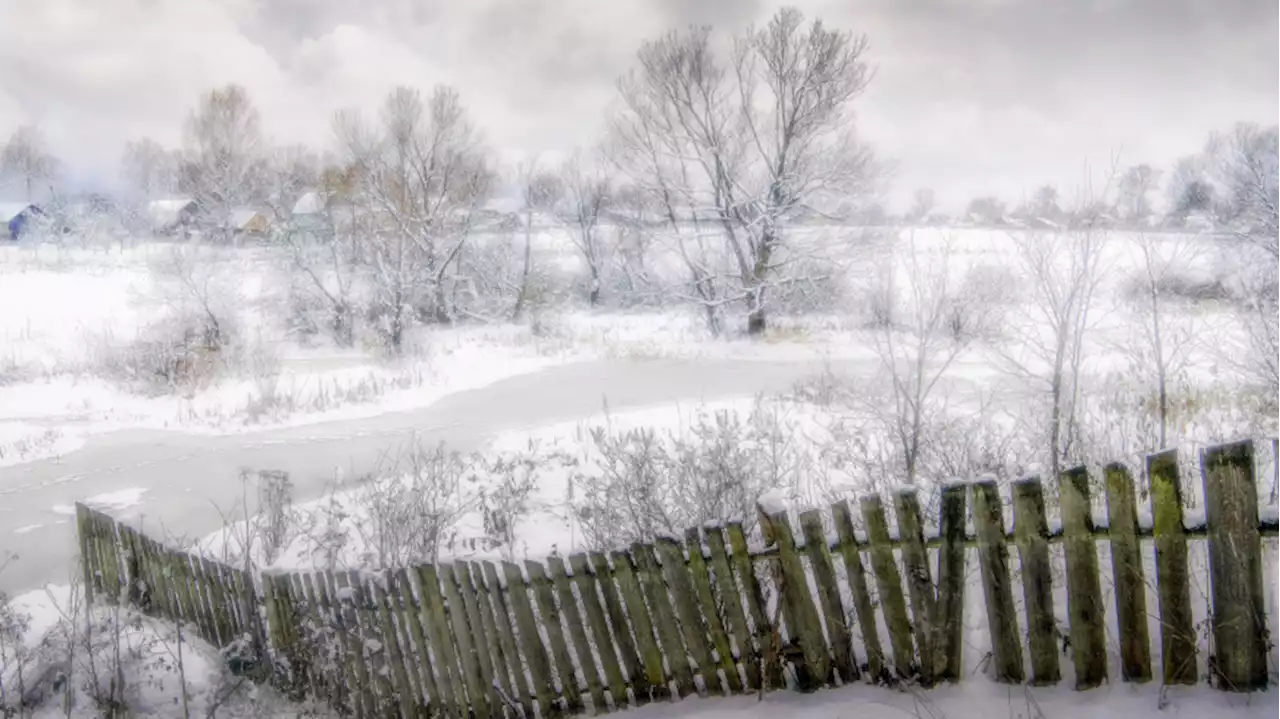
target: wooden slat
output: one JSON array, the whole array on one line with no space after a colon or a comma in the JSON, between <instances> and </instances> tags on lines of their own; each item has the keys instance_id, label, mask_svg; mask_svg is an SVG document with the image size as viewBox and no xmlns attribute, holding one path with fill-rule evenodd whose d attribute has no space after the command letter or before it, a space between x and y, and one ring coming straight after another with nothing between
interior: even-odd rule
<instances>
[{"instance_id":1,"label":"wooden slat","mask_svg":"<svg viewBox=\"0 0 1280 719\"><path fill-rule=\"evenodd\" d=\"M740 694L743 690L743 681L733 654L732 646L717 607L717 601L712 589L710 573L703 552L702 540L698 528L691 528L685 532L685 548L688 554L688 570L693 583L700 614L704 621L717 657L712 658L718 662L728 690L732 694Z\"/></svg>"},{"instance_id":2,"label":"wooden slat","mask_svg":"<svg viewBox=\"0 0 1280 719\"><path fill-rule=\"evenodd\" d=\"M1213 605L1212 624L1218 683L1221 689L1242 692L1265 688L1267 684L1267 634L1260 537L1258 533L1257 485L1255 480L1252 441L1244 441L1211 448L1205 451L1202 460L1206 516L1209 532L1209 558Z\"/></svg>"},{"instance_id":3,"label":"wooden slat","mask_svg":"<svg viewBox=\"0 0 1280 719\"><path fill-rule=\"evenodd\" d=\"M718 674L718 666L713 659L706 628L681 547L674 539L663 537L655 541L655 547L662 564L662 572L672 597L686 647L697 666L697 671L701 675L705 689L711 693L723 695L725 691Z\"/></svg>"},{"instance_id":4,"label":"wooden slat","mask_svg":"<svg viewBox=\"0 0 1280 719\"><path fill-rule=\"evenodd\" d=\"M453 566L458 588L470 633L471 649L476 657L480 680L480 691L486 694L486 701L493 715L501 716L504 704L501 697L494 691L494 661L501 662L501 657L490 652L490 639L486 631L469 565L465 562L457 562Z\"/></svg>"},{"instance_id":5,"label":"wooden slat","mask_svg":"<svg viewBox=\"0 0 1280 719\"><path fill-rule=\"evenodd\" d=\"M490 592L490 599L495 618L498 635L511 679L514 683L511 690L512 697L519 703L526 717L533 717L533 705L532 694L525 669L525 660L518 647L510 609L494 564L488 561L482 562L483 573Z\"/></svg>"},{"instance_id":6,"label":"wooden slat","mask_svg":"<svg viewBox=\"0 0 1280 719\"><path fill-rule=\"evenodd\" d=\"M1024 680L1023 660L1019 640L1015 609L1012 598L1008 558L999 492L994 480L984 480L973 484L973 515L979 546L978 551L992 647L992 661L996 682L1019 683Z\"/></svg>"},{"instance_id":7,"label":"wooden slat","mask_svg":"<svg viewBox=\"0 0 1280 719\"><path fill-rule=\"evenodd\" d=\"M636 672L631 678L632 690L638 704L643 705L652 700L664 700L671 697L664 668L663 655L655 635L655 627L644 598L640 582L634 569L631 556L624 551L613 551L612 556L613 572L632 627L638 654L642 662L643 671ZM614 618L615 631L621 622Z\"/></svg>"},{"instance_id":8,"label":"wooden slat","mask_svg":"<svg viewBox=\"0 0 1280 719\"><path fill-rule=\"evenodd\" d=\"M800 691L810 691L834 680L833 668L817 608L814 603L808 584L806 571L797 548L794 534L787 513L784 511L762 517L762 528L766 540L776 544L778 548L778 560L783 579L781 595L789 637L799 645L805 665L795 667Z\"/></svg>"},{"instance_id":9,"label":"wooden slat","mask_svg":"<svg viewBox=\"0 0 1280 719\"><path fill-rule=\"evenodd\" d=\"M1104 607L1101 592L1097 553L1094 537L1088 471L1084 466L1063 471L1059 486L1067 576L1067 599L1071 642L1076 673L1076 689L1086 689L1098 686L1107 679Z\"/></svg>"},{"instance_id":10,"label":"wooden slat","mask_svg":"<svg viewBox=\"0 0 1280 719\"><path fill-rule=\"evenodd\" d=\"M201 565L197 559L185 553L175 552L176 557L181 564L182 571L186 573L194 611L197 620L196 625L201 636L210 643L216 643L216 624L209 600L207 588ZM277 621L284 621L282 617L277 617Z\"/></svg>"},{"instance_id":11,"label":"wooden slat","mask_svg":"<svg viewBox=\"0 0 1280 719\"><path fill-rule=\"evenodd\" d=\"M306 675L310 696L324 698L323 680L316 666L317 660L323 660L323 640L313 631L309 631L308 624L313 622L313 602L307 597L305 583L301 574L295 573L283 577L290 585L291 606L299 639L299 656L304 659L307 668ZM214 569L213 565L207 565L208 570Z\"/></svg>"},{"instance_id":12,"label":"wooden slat","mask_svg":"<svg viewBox=\"0 0 1280 719\"><path fill-rule=\"evenodd\" d=\"M1019 552L1032 674L1031 683L1040 686L1057 684L1060 680L1056 624L1053 605L1052 571L1048 546L1048 533L1042 485L1038 478L1027 478L1012 483L1015 525L1015 541Z\"/></svg>"},{"instance_id":13,"label":"wooden slat","mask_svg":"<svg viewBox=\"0 0 1280 719\"><path fill-rule=\"evenodd\" d=\"M502 562L513 612L518 627L520 644L529 669L532 686L538 702L540 716L545 717L552 716L553 708L552 678L550 661L547 650L539 634L522 571L518 565L510 562ZM553 711L558 715L560 707L556 706Z\"/></svg>"},{"instance_id":14,"label":"wooden slat","mask_svg":"<svg viewBox=\"0 0 1280 719\"><path fill-rule=\"evenodd\" d=\"M722 532L719 528L714 527L705 529L706 542L711 556L710 567L713 574L716 596L738 652L738 658L742 665L742 673L745 677L745 686L748 691L755 692L759 690L759 665L758 656L752 640L750 626L743 608L742 591L735 581Z\"/></svg>"},{"instance_id":15,"label":"wooden slat","mask_svg":"<svg viewBox=\"0 0 1280 719\"><path fill-rule=\"evenodd\" d=\"M1191 606L1187 543L1183 520L1183 498L1176 450L1170 450L1147 457L1147 473L1153 509L1153 530L1156 558L1156 575L1159 604L1162 673L1165 684L1193 685L1197 682L1196 642L1194 621Z\"/></svg>"},{"instance_id":16,"label":"wooden slat","mask_svg":"<svg viewBox=\"0 0 1280 719\"><path fill-rule=\"evenodd\" d=\"M1146 604L1145 579L1140 545L1137 534L1138 522L1134 482L1128 469L1123 464L1111 463L1104 468L1108 513L1108 521L1113 575L1115 586L1117 625L1119 633L1121 656L1121 676L1124 681L1140 683L1150 681L1152 677Z\"/></svg>"},{"instance_id":17,"label":"wooden slat","mask_svg":"<svg viewBox=\"0 0 1280 719\"><path fill-rule=\"evenodd\" d=\"M439 687L432 669L433 664L426 632L423 625L422 612L414 592L414 586L407 571L402 568L394 571L390 598L400 614L400 620L407 629L413 645L412 659L406 660L419 675L419 683L425 693L427 706L430 711L440 704Z\"/></svg>"},{"instance_id":18,"label":"wooden slat","mask_svg":"<svg viewBox=\"0 0 1280 719\"><path fill-rule=\"evenodd\" d=\"M580 688L573 665L573 661L564 634L560 611L556 605L551 584L542 565L531 560L526 560L525 565L538 609L542 628L545 632L560 682L566 711L571 714L581 713L584 709Z\"/></svg>"},{"instance_id":19,"label":"wooden slat","mask_svg":"<svg viewBox=\"0 0 1280 719\"><path fill-rule=\"evenodd\" d=\"M604 695L604 690L587 635L587 631L562 559L556 555L547 558L547 569L556 592L561 617L567 629L577 660L578 671L584 679L596 713L605 713L609 711Z\"/></svg>"},{"instance_id":20,"label":"wooden slat","mask_svg":"<svg viewBox=\"0 0 1280 719\"><path fill-rule=\"evenodd\" d=\"M359 707L359 715L366 717L380 716L374 693L373 681L364 648L365 636L357 607L357 594L352 584L352 576L348 571L338 571L331 575L348 639L348 645L351 651L348 657L349 664L353 667L357 682L353 688L357 693L352 702ZM264 589L270 586L264 575Z\"/></svg>"},{"instance_id":21,"label":"wooden slat","mask_svg":"<svg viewBox=\"0 0 1280 719\"><path fill-rule=\"evenodd\" d=\"M422 617L433 656L440 694L441 712L457 711L466 714L469 704L461 666L453 643L451 629L445 609L440 580L435 565L422 565L416 568L419 585Z\"/></svg>"},{"instance_id":22,"label":"wooden slat","mask_svg":"<svg viewBox=\"0 0 1280 719\"><path fill-rule=\"evenodd\" d=\"M492 586L487 586L483 567L478 563L472 562L467 565L475 590L475 595L481 628L486 641L486 648L489 654L491 675L489 680L496 696L495 704L504 707L504 713L516 713L519 709L521 701L527 701L527 697L522 699L516 691L515 686L508 670L507 650L502 640L498 626L499 622L495 614L495 594L500 594L500 589L495 581Z\"/></svg>"},{"instance_id":23,"label":"wooden slat","mask_svg":"<svg viewBox=\"0 0 1280 719\"><path fill-rule=\"evenodd\" d=\"M757 672L756 685L766 684L772 687L781 686L783 680L780 663L774 663L766 669L759 655L771 640L773 629L771 620L766 613L766 605L761 586L755 572L755 565L750 553L741 522L728 522L725 529L729 541L731 565L743 594L749 616L753 624L756 645L755 658L756 667L769 672L769 676L763 678Z\"/></svg>"},{"instance_id":24,"label":"wooden slat","mask_svg":"<svg viewBox=\"0 0 1280 719\"><path fill-rule=\"evenodd\" d=\"M962 678L964 592L966 583L965 570L965 555L966 487L961 484L952 484L942 488L940 495L940 543L937 559L937 591L934 620L933 661L935 676L938 681L957 682Z\"/></svg>"},{"instance_id":25,"label":"wooden slat","mask_svg":"<svg viewBox=\"0 0 1280 719\"><path fill-rule=\"evenodd\" d=\"M895 561L880 496L870 495L861 499L861 506L868 538L870 560L878 589L878 593L894 656L895 670L900 678L913 678L918 672L913 664L914 647L904 594L898 569Z\"/></svg>"},{"instance_id":26,"label":"wooden slat","mask_svg":"<svg viewBox=\"0 0 1280 719\"><path fill-rule=\"evenodd\" d=\"M174 594L174 610L179 613L182 622L198 632L198 627L194 600L190 589L188 573L183 568L184 563L177 554L167 549L150 546L147 537L140 537L140 542L146 551L152 555L156 561L169 576L169 582Z\"/></svg>"},{"instance_id":27,"label":"wooden slat","mask_svg":"<svg viewBox=\"0 0 1280 719\"><path fill-rule=\"evenodd\" d=\"M75 505L77 534L79 545L83 587L86 605L92 605L95 595L101 594L101 587L97 577L95 555L92 549L92 529L89 522L87 507L77 501Z\"/></svg>"},{"instance_id":28,"label":"wooden slat","mask_svg":"<svg viewBox=\"0 0 1280 719\"><path fill-rule=\"evenodd\" d=\"M383 584L389 578L384 574L379 577L370 577L368 584L370 592L370 599L376 608L381 640L384 646L384 656L394 688L393 695L403 716L414 716L422 703L420 687L415 684L416 674L411 675L405 663L405 655L401 648L400 641L388 596Z\"/></svg>"},{"instance_id":29,"label":"wooden slat","mask_svg":"<svg viewBox=\"0 0 1280 719\"><path fill-rule=\"evenodd\" d=\"M685 697L696 692L693 675L683 637L677 626L675 612L667 589L662 579L652 546L636 542L632 547L632 554L635 560L635 573L648 606L661 643L661 648L671 675L675 682L678 697Z\"/></svg>"},{"instance_id":30,"label":"wooden slat","mask_svg":"<svg viewBox=\"0 0 1280 719\"><path fill-rule=\"evenodd\" d=\"M922 686L929 687L935 683L933 640L935 621L934 617L936 597L924 543L918 498L913 488L906 488L895 493L895 505L898 522L899 541L911 608L920 682Z\"/></svg>"},{"instance_id":31,"label":"wooden slat","mask_svg":"<svg viewBox=\"0 0 1280 719\"><path fill-rule=\"evenodd\" d=\"M831 505L830 509L838 536L839 548L844 564L856 615L867 657L867 669L873 680L879 683L887 681L884 658L879 639L874 607L871 600L847 502L839 501Z\"/></svg>"},{"instance_id":32,"label":"wooden slat","mask_svg":"<svg viewBox=\"0 0 1280 719\"><path fill-rule=\"evenodd\" d=\"M444 594L448 618L452 632L472 715L483 718L490 716L489 707L490 693L481 672L477 650L469 624L468 614L460 594L458 582L452 564L440 563L436 567Z\"/></svg>"},{"instance_id":33,"label":"wooden slat","mask_svg":"<svg viewBox=\"0 0 1280 719\"><path fill-rule=\"evenodd\" d=\"M578 591L595 644L614 705L624 708L628 701L625 681L597 588L597 581L588 564L588 556L584 553L577 553L568 557Z\"/></svg>"},{"instance_id":34,"label":"wooden slat","mask_svg":"<svg viewBox=\"0 0 1280 719\"><path fill-rule=\"evenodd\" d=\"M353 701L358 689L355 677L355 669L350 660L351 649L345 624L342 619L339 604L334 597L335 590L331 575L318 571L314 576L314 581L319 611L325 626L329 628L334 636L337 644L333 675L329 684L329 695L330 705L339 711L339 715L352 716L357 712L358 701ZM239 585L239 573L236 573L237 592L243 591L243 587Z\"/></svg>"},{"instance_id":35,"label":"wooden slat","mask_svg":"<svg viewBox=\"0 0 1280 719\"><path fill-rule=\"evenodd\" d=\"M221 647L226 646L231 640L233 635L227 611L229 604L215 567L206 557L195 557L199 564L208 595L217 639L216 646Z\"/></svg>"},{"instance_id":36,"label":"wooden slat","mask_svg":"<svg viewBox=\"0 0 1280 719\"><path fill-rule=\"evenodd\" d=\"M800 514L799 519L805 542L805 553L809 559L823 614L833 668L838 671L841 682L847 684L860 676L853 653L851 633L848 627L832 560L828 549L820 510L810 510Z\"/></svg>"}]
</instances>

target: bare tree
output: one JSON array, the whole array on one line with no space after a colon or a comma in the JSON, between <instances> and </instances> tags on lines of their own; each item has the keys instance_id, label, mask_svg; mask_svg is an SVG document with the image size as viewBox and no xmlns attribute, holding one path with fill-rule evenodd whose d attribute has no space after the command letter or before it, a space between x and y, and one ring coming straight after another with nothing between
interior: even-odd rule
<instances>
[{"instance_id":1,"label":"bare tree","mask_svg":"<svg viewBox=\"0 0 1280 719\"><path fill-rule=\"evenodd\" d=\"M1235 223L1237 237L1268 253L1274 265L1280 258L1280 232L1277 227L1280 207L1277 197L1277 172L1280 131L1276 126L1263 128L1251 123L1239 123L1228 134L1212 136L1206 149L1209 171L1224 190L1230 219Z\"/></svg>"},{"instance_id":2,"label":"bare tree","mask_svg":"<svg viewBox=\"0 0 1280 719\"><path fill-rule=\"evenodd\" d=\"M144 200L150 200L173 191L176 184L177 171L174 155L168 150L150 137L126 142L121 161L121 174L126 183Z\"/></svg>"},{"instance_id":3,"label":"bare tree","mask_svg":"<svg viewBox=\"0 0 1280 719\"><path fill-rule=\"evenodd\" d=\"M875 349L881 360L881 368L888 376L888 403L877 397L874 403L881 411L874 413L884 420L905 474L906 483L915 485L922 455L928 440L927 432L935 416L945 411L944 403L939 402L940 383L957 357L977 337L971 320L969 300L949 278L953 268L950 238L945 238L937 248L922 247L912 233L880 272L878 282L887 284L878 291L892 299L892 322L878 324L872 334Z\"/></svg>"},{"instance_id":4,"label":"bare tree","mask_svg":"<svg viewBox=\"0 0 1280 719\"><path fill-rule=\"evenodd\" d=\"M1192 212L1208 212L1212 210L1215 202L1216 195L1214 187L1207 179L1207 171L1205 159L1199 155L1190 155L1179 158L1175 163L1165 187L1166 202L1168 207L1168 219L1175 225L1182 226Z\"/></svg>"},{"instance_id":5,"label":"bare tree","mask_svg":"<svg viewBox=\"0 0 1280 719\"><path fill-rule=\"evenodd\" d=\"M589 283L588 294L589 304L593 307L599 304L601 298L602 272L607 259L607 250L604 244L603 230L599 226L611 198L610 180L599 167L587 167L582 154L576 152L562 164L557 173L563 191L555 207L557 218L568 227L571 240L586 265Z\"/></svg>"},{"instance_id":6,"label":"bare tree","mask_svg":"<svg viewBox=\"0 0 1280 719\"><path fill-rule=\"evenodd\" d=\"M1059 205L1058 192L1055 186L1045 185L1037 189L1033 196L1031 210L1035 217L1051 220L1059 219L1062 213Z\"/></svg>"},{"instance_id":7,"label":"bare tree","mask_svg":"<svg viewBox=\"0 0 1280 719\"><path fill-rule=\"evenodd\" d=\"M375 314L388 348L396 353L401 349L406 329L415 321L452 322L454 312L449 300L449 282L470 232L472 213L491 191L493 176L478 136L455 90L438 86L425 103L417 90L401 87L392 91L385 100L378 129L367 129L356 113L340 113L335 123L340 145L360 179L356 202L369 217L371 226L365 245L375 290Z\"/></svg>"},{"instance_id":8,"label":"bare tree","mask_svg":"<svg viewBox=\"0 0 1280 719\"><path fill-rule=\"evenodd\" d=\"M1029 288L1029 295L1020 312L1010 316L1004 328L1013 341L997 351L998 358L1007 370L1029 384L1029 388L1046 399L1048 406L1045 443L1053 477L1057 476L1064 460L1076 457L1079 441L1079 407L1087 336L1093 324L1093 306L1102 271L1102 250L1106 233L1096 227L1101 204L1085 199L1078 204L1089 209L1093 221L1080 222L1074 229L1048 234L1030 233L1014 237L1016 262Z\"/></svg>"},{"instance_id":9,"label":"bare tree","mask_svg":"<svg viewBox=\"0 0 1280 719\"><path fill-rule=\"evenodd\" d=\"M1140 321L1135 324L1137 339L1128 348L1135 357L1137 370L1150 373L1149 382L1154 388L1158 438L1161 447L1167 446L1171 419L1170 388L1177 375L1186 368L1191 358L1193 332L1186 317L1182 318L1169 307L1171 283L1198 257L1200 246L1192 240L1177 236L1162 238L1139 232L1135 238L1139 264L1137 308Z\"/></svg>"},{"instance_id":10,"label":"bare tree","mask_svg":"<svg viewBox=\"0 0 1280 719\"><path fill-rule=\"evenodd\" d=\"M1006 204L1001 200L993 196L982 196L973 198L966 207L966 214L972 219L989 225L993 225L1001 222L1006 214Z\"/></svg>"},{"instance_id":11,"label":"bare tree","mask_svg":"<svg viewBox=\"0 0 1280 719\"><path fill-rule=\"evenodd\" d=\"M260 116L243 87L233 84L207 92L188 117L184 129L184 138L179 180L180 189L193 194L219 234L225 239L229 237L232 212L238 207L260 198L265 171L265 148L260 126Z\"/></svg>"},{"instance_id":12,"label":"bare tree","mask_svg":"<svg viewBox=\"0 0 1280 719\"><path fill-rule=\"evenodd\" d=\"M764 28L749 30L735 39L731 62L727 65L716 59L709 27L695 27L646 43L639 52L639 67L620 82L623 108L614 119L614 130L624 140L614 146L613 158L633 181L655 193L668 207L688 207L715 223L732 261L734 288L728 299L745 302L748 333L756 334L766 329L769 291L786 263L784 218L801 208L816 209L828 195L863 195L876 177L871 155L853 136L852 101L865 89L872 75L865 61L866 38L826 28L819 19L806 27L797 9L781 9Z\"/></svg>"},{"instance_id":13,"label":"bare tree","mask_svg":"<svg viewBox=\"0 0 1280 719\"><path fill-rule=\"evenodd\" d=\"M926 188L919 188L913 194L912 205L907 218L914 222L919 223L926 221L933 209L936 203L935 193L932 189Z\"/></svg>"},{"instance_id":14,"label":"bare tree","mask_svg":"<svg viewBox=\"0 0 1280 719\"><path fill-rule=\"evenodd\" d=\"M25 187L25 198L29 203L35 199L35 194L38 184L52 182L60 173L60 162L47 150L45 138L39 128L33 125L26 125L18 128L10 137L0 151L0 175L19 181Z\"/></svg>"},{"instance_id":15,"label":"bare tree","mask_svg":"<svg viewBox=\"0 0 1280 719\"><path fill-rule=\"evenodd\" d=\"M523 228L524 238L521 269L515 304L512 310L512 320L518 321L523 317L530 299L530 286L533 269L533 243L532 238L536 213L549 211L556 206L564 190L560 179L553 173L540 171L536 157L522 163L517 169L521 198L521 209L524 215Z\"/></svg>"},{"instance_id":16,"label":"bare tree","mask_svg":"<svg viewBox=\"0 0 1280 719\"><path fill-rule=\"evenodd\" d=\"M1118 181L1116 207L1120 219L1132 224L1140 224L1152 215L1153 211L1149 195L1157 188L1161 172L1145 163L1127 168Z\"/></svg>"}]
</instances>

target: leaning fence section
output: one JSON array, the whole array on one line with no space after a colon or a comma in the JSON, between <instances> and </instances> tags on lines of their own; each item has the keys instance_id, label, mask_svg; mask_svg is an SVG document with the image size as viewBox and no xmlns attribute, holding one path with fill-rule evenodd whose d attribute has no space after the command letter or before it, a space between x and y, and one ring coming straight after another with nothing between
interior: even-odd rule
<instances>
[{"instance_id":1,"label":"leaning fence section","mask_svg":"<svg viewBox=\"0 0 1280 719\"><path fill-rule=\"evenodd\" d=\"M943 486L928 533L915 492L863 498L797 514L761 508L759 523L765 549L751 549L742 523L700 528L609 552L583 552L536 562L458 561L381 571L326 571L256 575L170 549L84 506L77 513L86 589L105 602L125 601L158 616L184 621L215 646L240 640L257 649L278 682L350 716L550 716L609 711L690 696L753 693L790 685L805 691L854 683L957 683L974 668L962 666L967 580L973 558L990 642L987 673L1000 682L1054 685L1069 677L1078 690L1112 681L1190 684L1200 680L1187 543L1206 542L1211 590L1209 680L1224 690L1245 691L1266 686L1269 676L1261 540L1277 531L1273 513L1260 520L1251 442L1209 448L1202 456L1204 521L1186 521L1176 452L1152 455L1143 469L1149 512L1128 467L1113 463L1094 478L1083 468L1067 471L1055 481L1056 513L1046 513L1046 486L1036 478L1014 482L1005 493L991 480ZM1055 618L1053 549L1065 564L1065 627ZM1119 659L1109 662L1107 621L1116 627ZM1144 566L1142 543L1154 543L1154 577ZM1149 619L1147 591L1155 593L1156 623ZM1098 557L1102 543L1109 545L1109 568Z\"/></svg>"}]
</instances>

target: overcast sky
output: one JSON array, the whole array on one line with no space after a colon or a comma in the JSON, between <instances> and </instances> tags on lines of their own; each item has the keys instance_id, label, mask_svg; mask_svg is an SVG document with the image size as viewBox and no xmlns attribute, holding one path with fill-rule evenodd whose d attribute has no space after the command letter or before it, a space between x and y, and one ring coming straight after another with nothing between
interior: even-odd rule
<instances>
[{"instance_id":1,"label":"overcast sky","mask_svg":"<svg viewBox=\"0 0 1280 719\"><path fill-rule=\"evenodd\" d=\"M704 21L725 32L768 18L777 4L734 0L362 0L0 0L0 138L22 123L37 123L80 185L112 185L122 144L128 138L151 136L166 144L178 143L182 119L203 90L231 81L250 90L272 140L321 145L328 141L328 118L335 108L354 105L372 108L394 84L458 86L491 144L508 159L524 152L564 151L599 136L603 112L615 96L614 80L631 66L638 44L669 29ZM899 203L920 185L932 187L951 210L979 193L995 193L1015 202L1039 184L1054 182L1067 193L1081 181L1086 161L1100 168L1118 151L1124 163L1164 163L1199 148L1210 131L1242 119L1275 124L1278 112L1277 2L1268 0L826 0L791 3L834 26L868 34L877 75L858 105L861 133L898 166L892 197Z\"/></svg>"}]
</instances>

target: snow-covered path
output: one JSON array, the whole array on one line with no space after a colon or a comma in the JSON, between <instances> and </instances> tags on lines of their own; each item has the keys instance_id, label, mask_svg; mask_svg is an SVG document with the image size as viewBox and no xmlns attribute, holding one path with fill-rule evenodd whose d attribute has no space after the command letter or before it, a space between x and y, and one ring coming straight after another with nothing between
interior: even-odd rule
<instances>
[{"instance_id":1,"label":"snow-covered path","mask_svg":"<svg viewBox=\"0 0 1280 719\"><path fill-rule=\"evenodd\" d=\"M0 571L0 591L16 592L50 582L65 583L73 567L75 548L72 503L88 498L109 513L131 517L154 537L199 538L224 525L221 512L231 512L245 491L237 476L241 467L289 471L295 486L295 500L304 501L322 495L340 467L344 477L358 476L416 433L427 443L442 441L459 450L474 449L496 433L588 417L608 408L634 408L652 404L719 399L782 391L829 366L835 373L864 374L872 369L868 363L845 360L782 362L702 359L696 360L613 360L565 365L503 380L479 389L453 394L415 411L391 412L367 419L324 423L256 433L216 436L154 431L125 431L91 438L84 448L60 458L0 468L0 560L16 554Z\"/></svg>"}]
</instances>

